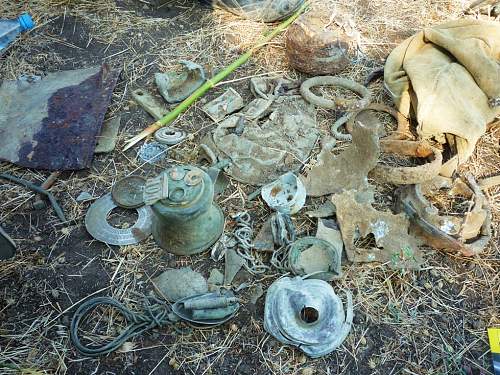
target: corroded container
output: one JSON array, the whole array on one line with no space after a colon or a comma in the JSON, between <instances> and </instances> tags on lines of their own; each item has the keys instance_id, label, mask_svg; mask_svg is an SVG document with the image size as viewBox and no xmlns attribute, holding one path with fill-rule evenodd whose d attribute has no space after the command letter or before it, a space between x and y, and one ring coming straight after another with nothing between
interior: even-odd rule
<instances>
[{"instance_id":1,"label":"corroded container","mask_svg":"<svg viewBox=\"0 0 500 375\"><path fill-rule=\"evenodd\" d=\"M144 193L144 199L146 204L151 206L153 213L153 236L158 245L169 252L179 255L189 255L199 253L207 249L214 244L223 232L224 222L224 217L220 208L214 201L214 185L210 176L201 169L190 165L173 167L165 171L155 178L148 180Z\"/></svg>"}]
</instances>

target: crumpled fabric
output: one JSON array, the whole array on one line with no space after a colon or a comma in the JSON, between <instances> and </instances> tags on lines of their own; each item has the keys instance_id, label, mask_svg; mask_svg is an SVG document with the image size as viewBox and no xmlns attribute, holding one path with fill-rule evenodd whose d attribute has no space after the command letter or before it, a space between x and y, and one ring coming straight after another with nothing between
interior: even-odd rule
<instances>
[{"instance_id":1,"label":"crumpled fabric","mask_svg":"<svg viewBox=\"0 0 500 375\"><path fill-rule=\"evenodd\" d=\"M389 91L398 110L405 116L414 115L418 123L417 132L422 139L434 138L441 143L448 142L456 154L442 166L441 174L450 177L459 165L467 161L473 152L478 139L486 132L486 126L500 114L500 24L497 22L467 19L460 19L426 29L409 38L392 51L386 62L384 74L385 86Z\"/></svg>"}]
</instances>

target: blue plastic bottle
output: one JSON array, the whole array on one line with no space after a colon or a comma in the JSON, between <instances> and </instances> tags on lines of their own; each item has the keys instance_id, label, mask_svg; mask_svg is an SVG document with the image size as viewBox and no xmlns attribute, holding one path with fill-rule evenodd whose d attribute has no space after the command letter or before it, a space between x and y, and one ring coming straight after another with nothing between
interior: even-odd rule
<instances>
[{"instance_id":1,"label":"blue plastic bottle","mask_svg":"<svg viewBox=\"0 0 500 375\"><path fill-rule=\"evenodd\" d=\"M7 47L20 33L34 28L35 24L30 15L26 13L20 15L17 19L13 20L4 19L0 19L0 56Z\"/></svg>"}]
</instances>

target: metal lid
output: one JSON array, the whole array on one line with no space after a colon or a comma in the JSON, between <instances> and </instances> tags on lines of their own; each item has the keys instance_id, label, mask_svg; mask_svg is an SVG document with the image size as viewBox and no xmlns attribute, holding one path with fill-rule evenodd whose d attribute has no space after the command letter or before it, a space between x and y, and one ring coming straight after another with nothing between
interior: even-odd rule
<instances>
[{"instance_id":1,"label":"metal lid","mask_svg":"<svg viewBox=\"0 0 500 375\"><path fill-rule=\"evenodd\" d=\"M114 203L120 207L129 209L134 208L140 207L144 205L143 194L146 181L145 177L132 175L124 178L115 183L113 187L111 192Z\"/></svg>"}]
</instances>

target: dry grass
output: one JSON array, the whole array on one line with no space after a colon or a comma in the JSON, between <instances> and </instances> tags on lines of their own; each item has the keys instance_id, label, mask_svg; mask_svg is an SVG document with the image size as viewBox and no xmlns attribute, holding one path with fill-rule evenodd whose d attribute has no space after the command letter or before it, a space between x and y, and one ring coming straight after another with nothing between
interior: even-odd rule
<instances>
[{"instance_id":1,"label":"dry grass","mask_svg":"<svg viewBox=\"0 0 500 375\"><path fill-rule=\"evenodd\" d=\"M188 265L206 275L212 267L224 267L207 260L207 256L176 257L165 254L150 239L138 245L115 248L94 241L86 234L82 222L89 203L78 203L74 200L82 190L98 196L109 191L114 182L129 174L153 175L174 162L195 163L197 140L212 127L196 105L175 123L193 134L192 138L171 150L167 159L153 167L140 162L134 150L97 156L91 170L64 173L52 189L69 217L75 219L75 225L62 227L51 209L40 213L31 208L33 194L23 188L9 184L0 184L0 219L18 243L19 253L14 260L0 263L0 373L46 374L51 373L169 373L171 368L190 374L240 373L305 374L361 373L365 374L461 374L466 365L491 375L490 361L485 327L500 324L499 306L500 186L487 191L494 217L494 237L482 256L472 259L426 250L426 267L420 272L391 270L385 265L343 265L345 277L333 284L336 290L351 289L355 296L355 322L352 332L339 350L324 359L310 360L298 351L279 344L263 331L262 299L256 308L246 305L231 325L187 334L176 334L169 329L159 330L128 344L122 352L100 360L84 359L76 354L68 339L68 324L71 310L83 299L92 294L110 295L130 305L137 300L135 292L148 293L151 277L168 268ZM0 62L0 78L12 79L23 73L41 73L64 66L79 67L92 62L92 52L123 69L122 78L114 93L108 117L121 113L123 117L120 145L149 121L129 99L129 91L138 86L152 87L153 72L170 70L180 58L202 63L213 74L255 42L269 26L241 19L221 11L201 12L193 1L166 1L162 8L175 4L178 15L168 18L156 17L148 1L128 0L119 5L114 1L67 0L31 1L1 3L0 13L7 18L27 9L34 14L40 29L21 37ZM357 25L362 37L362 50L367 57L340 74L362 82L375 66L381 65L388 52L404 39L424 27L461 16L468 1L315 0L312 8L348 13ZM230 85L248 96L247 81L252 76L269 73L299 79L299 74L289 69L284 52L284 37L279 36L209 96L213 97ZM491 129L481 140L473 157L466 167L477 177L500 174L499 127ZM262 201L246 202L246 195L254 189L234 182L219 200L227 217L234 212L250 209L258 229L268 212ZM48 175L1 162L0 169L39 183ZM388 209L394 186L378 185L376 208ZM301 234L314 233L316 222L299 214L295 222ZM319 110L319 125L325 136L336 113ZM249 280L251 285L268 285L279 275L270 273ZM106 331L117 316L108 311L97 316ZM380 82L371 86L377 101L389 101ZM319 205L324 199L308 200L308 209ZM249 301L245 291L242 300Z\"/></svg>"}]
</instances>

